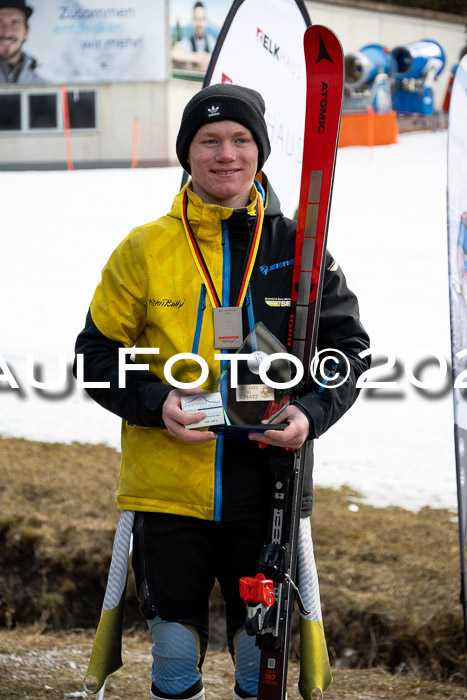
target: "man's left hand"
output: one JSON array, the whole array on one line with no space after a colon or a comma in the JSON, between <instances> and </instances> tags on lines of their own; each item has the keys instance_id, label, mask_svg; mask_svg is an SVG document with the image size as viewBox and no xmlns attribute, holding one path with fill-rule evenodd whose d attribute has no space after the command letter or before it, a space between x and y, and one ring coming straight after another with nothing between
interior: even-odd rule
<instances>
[{"instance_id":1,"label":"man's left hand","mask_svg":"<svg viewBox=\"0 0 467 700\"><path fill-rule=\"evenodd\" d=\"M263 433L250 433L248 437L253 440L267 444L292 449L296 449L300 448L307 438L309 433L309 423L308 419L302 410L297 405L289 405L271 425L271 430L268 430ZM281 423L289 423L288 427L283 430L278 431L273 429L274 422Z\"/></svg>"}]
</instances>

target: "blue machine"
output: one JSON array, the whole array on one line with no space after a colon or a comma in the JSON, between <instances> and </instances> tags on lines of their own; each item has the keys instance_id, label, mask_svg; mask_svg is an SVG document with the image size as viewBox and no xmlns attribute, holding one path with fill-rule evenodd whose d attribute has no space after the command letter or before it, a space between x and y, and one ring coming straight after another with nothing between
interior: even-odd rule
<instances>
[{"instance_id":1,"label":"blue machine","mask_svg":"<svg viewBox=\"0 0 467 700\"><path fill-rule=\"evenodd\" d=\"M433 84L443 69L446 61L443 49L435 40L426 39L396 47L391 52L396 66L395 87L393 102L395 111L410 113L417 113L425 115L430 115L434 113L434 103Z\"/></svg>"},{"instance_id":2,"label":"blue machine","mask_svg":"<svg viewBox=\"0 0 467 700\"><path fill-rule=\"evenodd\" d=\"M395 62L389 50L380 44L368 44L357 52L344 55L344 91L343 110L349 112L366 111L371 105L376 113L384 113L392 110L392 95L395 71Z\"/></svg>"}]
</instances>

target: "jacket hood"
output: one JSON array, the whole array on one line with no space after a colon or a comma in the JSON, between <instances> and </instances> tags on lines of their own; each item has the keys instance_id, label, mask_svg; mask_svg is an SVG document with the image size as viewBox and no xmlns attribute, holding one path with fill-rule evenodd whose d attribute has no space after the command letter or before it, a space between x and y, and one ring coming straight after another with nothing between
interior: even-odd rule
<instances>
[{"instance_id":1,"label":"jacket hood","mask_svg":"<svg viewBox=\"0 0 467 700\"><path fill-rule=\"evenodd\" d=\"M264 172L260 172L256 177L264 189L266 193L266 197L265 216L282 216L282 214L280 202L267 177Z\"/></svg>"}]
</instances>

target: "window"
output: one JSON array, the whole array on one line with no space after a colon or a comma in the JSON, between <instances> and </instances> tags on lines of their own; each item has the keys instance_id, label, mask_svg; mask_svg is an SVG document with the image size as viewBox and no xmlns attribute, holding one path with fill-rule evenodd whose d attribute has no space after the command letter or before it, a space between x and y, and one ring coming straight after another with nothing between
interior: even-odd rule
<instances>
[{"instance_id":1,"label":"window","mask_svg":"<svg viewBox=\"0 0 467 700\"><path fill-rule=\"evenodd\" d=\"M52 89L48 86L45 90L35 87L30 89L23 89L19 92L5 91L0 90L0 133L4 131L33 132L62 132L64 128L63 101L60 89ZM93 89L75 89L66 91L70 125L70 130L96 130L97 91Z\"/></svg>"},{"instance_id":2,"label":"window","mask_svg":"<svg viewBox=\"0 0 467 700\"><path fill-rule=\"evenodd\" d=\"M29 108L29 129L57 129L57 94L28 94Z\"/></svg>"},{"instance_id":3,"label":"window","mask_svg":"<svg viewBox=\"0 0 467 700\"><path fill-rule=\"evenodd\" d=\"M67 96L70 124L70 129L95 129L96 126L95 91L89 90L75 90L67 92Z\"/></svg>"},{"instance_id":4,"label":"window","mask_svg":"<svg viewBox=\"0 0 467 700\"><path fill-rule=\"evenodd\" d=\"M0 95L0 130L21 130L21 115L20 94L9 93Z\"/></svg>"}]
</instances>

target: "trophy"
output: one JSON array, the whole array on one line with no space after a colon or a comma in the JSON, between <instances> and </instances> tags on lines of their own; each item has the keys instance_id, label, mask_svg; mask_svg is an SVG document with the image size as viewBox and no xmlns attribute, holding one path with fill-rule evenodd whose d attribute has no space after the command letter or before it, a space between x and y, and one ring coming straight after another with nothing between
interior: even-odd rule
<instances>
[{"instance_id":1,"label":"trophy","mask_svg":"<svg viewBox=\"0 0 467 700\"><path fill-rule=\"evenodd\" d=\"M220 433L244 435L250 432L263 432L268 429L283 430L288 424L276 424L272 426L261 422L274 420L290 402L291 390L287 385L292 379L291 363L287 358L281 357L269 360L269 356L279 353L286 354L286 349L282 344L266 327L263 323L258 322L238 350L221 364L221 373L217 383L217 391L221 393L225 424L211 429Z\"/></svg>"}]
</instances>

